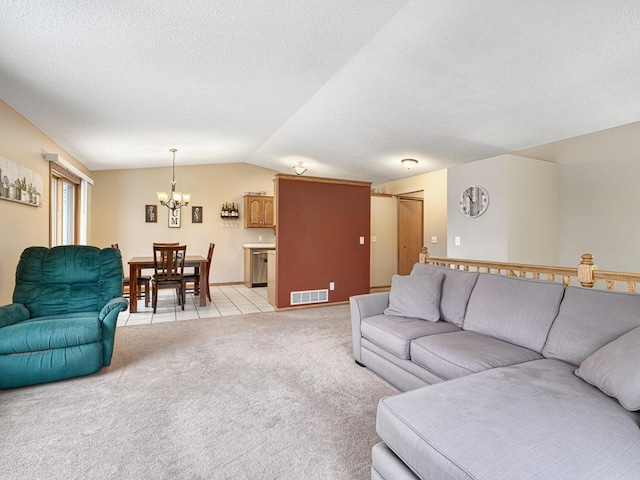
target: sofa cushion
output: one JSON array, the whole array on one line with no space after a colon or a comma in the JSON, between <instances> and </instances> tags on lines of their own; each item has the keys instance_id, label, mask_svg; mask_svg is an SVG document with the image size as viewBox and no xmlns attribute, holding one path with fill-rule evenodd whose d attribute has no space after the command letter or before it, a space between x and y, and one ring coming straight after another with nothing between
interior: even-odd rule
<instances>
[{"instance_id":1,"label":"sofa cushion","mask_svg":"<svg viewBox=\"0 0 640 480\"><path fill-rule=\"evenodd\" d=\"M640 410L640 326L599 349L582 363L575 373L589 383L595 386L608 395L617 399L624 408L631 411Z\"/></svg>"},{"instance_id":2,"label":"sofa cushion","mask_svg":"<svg viewBox=\"0 0 640 480\"><path fill-rule=\"evenodd\" d=\"M423 479L481 479L502 480L525 479L555 480L578 479L636 479L640 470L640 435L638 431L638 416L621 408L618 403L573 374L574 366L555 360L544 359L513 366L494 369L422 388L383 399L378 403L377 430L382 440Z\"/></svg>"},{"instance_id":3,"label":"sofa cushion","mask_svg":"<svg viewBox=\"0 0 640 480\"><path fill-rule=\"evenodd\" d=\"M391 479L398 480L418 480L414 473L382 442L380 442L372 447L372 457L371 480L387 480Z\"/></svg>"},{"instance_id":4,"label":"sofa cushion","mask_svg":"<svg viewBox=\"0 0 640 480\"><path fill-rule=\"evenodd\" d=\"M11 305L0 306L0 328L24 321L30 319L30 313L24 305L20 304L9 304Z\"/></svg>"},{"instance_id":5,"label":"sofa cushion","mask_svg":"<svg viewBox=\"0 0 640 480\"><path fill-rule=\"evenodd\" d=\"M0 354L10 354L40 351L81 345L100 341L102 337L101 324L98 318L98 312L80 313L47 316L29 320L0 329Z\"/></svg>"},{"instance_id":6,"label":"sofa cushion","mask_svg":"<svg viewBox=\"0 0 640 480\"><path fill-rule=\"evenodd\" d=\"M376 315L362 320L361 329L362 336L378 346L402 359L409 359L410 340L424 336L447 332L457 331L460 328L447 322L427 322L423 320L389 315Z\"/></svg>"},{"instance_id":7,"label":"sofa cushion","mask_svg":"<svg viewBox=\"0 0 640 480\"><path fill-rule=\"evenodd\" d=\"M410 355L412 361L445 379L450 379L463 376L493 368L512 365L542 358L542 355L531 350L473 332L465 331L460 331L419 338L411 342Z\"/></svg>"},{"instance_id":8,"label":"sofa cushion","mask_svg":"<svg viewBox=\"0 0 640 480\"><path fill-rule=\"evenodd\" d=\"M122 258L120 252L113 248L100 249L93 246L72 245L49 248L43 247L29 247L23 251L16 269L16 284L12 302L24 304L29 311L32 318L68 312L82 312L99 310L111 299L122 295Z\"/></svg>"},{"instance_id":9,"label":"sofa cushion","mask_svg":"<svg viewBox=\"0 0 640 480\"><path fill-rule=\"evenodd\" d=\"M463 326L462 325L470 295L478 278L479 274L475 272L470 272L424 264L416 263L412 270L411 275L432 275L438 273L444 274L442 286L440 309L441 313L441 319L459 326Z\"/></svg>"},{"instance_id":10,"label":"sofa cushion","mask_svg":"<svg viewBox=\"0 0 640 480\"><path fill-rule=\"evenodd\" d=\"M470 298L463 326L464 330L472 331L503 340L541 353L550 328L558 312L565 288L562 284L546 281L516 278L492 274L480 274Z\"/></svg>"},{"instance_id":11,"label":"sofa cushion","mask_svg":"<svg viewBox=\"0 0 640 480\"><path fill-rule=\"evenodd\" d=\"M418 318L436 323L440 318L440 306L441 288L443 275L439 274L427 276L403 276L395 274L392 278L391 289L389 293L389 306L385 309L384 313L388 315L393 315L412 318Z\"/></svg>"},{"instance_id":12,"label":"sofa cushion","mask_svg":"<svg viewBox=\"0 0 640 480\"><path fill-rule=\"evenodd\" d=\"M581 287L567 287L558 316L550 330L543 352L544 357L560 359L578 366L588 357L605 345L640 325L640 295L619 292L589 289Z\"/></svg>"}]
</instances>

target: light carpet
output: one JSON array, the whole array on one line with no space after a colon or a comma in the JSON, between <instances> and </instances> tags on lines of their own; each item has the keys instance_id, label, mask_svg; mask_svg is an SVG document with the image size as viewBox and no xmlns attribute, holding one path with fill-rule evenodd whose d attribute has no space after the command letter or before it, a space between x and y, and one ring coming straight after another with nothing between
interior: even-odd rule
<instances>
[{"instance_id":1,"label":"light carpet","mask_svg":"<svg viewBox=\"0 0 640 480\"><path fill-rule=\"evenodd\" d=\"M353 363L349 308L343 305L329 307L117 328L113 365L92 376L13 390L0 391L0 478L7 479L353 479L370 479L371 447L379 441L375 431L377 400L397 391L370 371Z\"/></svg>"}]
</instances>

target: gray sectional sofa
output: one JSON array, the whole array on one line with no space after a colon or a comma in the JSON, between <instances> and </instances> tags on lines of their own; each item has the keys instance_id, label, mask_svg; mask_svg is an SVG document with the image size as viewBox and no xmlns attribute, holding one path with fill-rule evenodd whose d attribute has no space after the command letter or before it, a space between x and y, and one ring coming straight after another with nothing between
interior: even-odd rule
<instances>
[{"instance_id":1,"label":"gray sectional sofa","mask_svg":"<svg viewBox=\"0 0 640 480\"><path fill-rule=\"evenodd\" d=\"M394 276L391 291L351 297L353 352L356 362L372 370L404 392L379 401L376 430L383 441L372 450L372 479L476 479L480 480L559 479L640 479L640 355L640 295L563 286L559 283L456 270L417 263L409 277Z\"/></svg>"}]
</instances>

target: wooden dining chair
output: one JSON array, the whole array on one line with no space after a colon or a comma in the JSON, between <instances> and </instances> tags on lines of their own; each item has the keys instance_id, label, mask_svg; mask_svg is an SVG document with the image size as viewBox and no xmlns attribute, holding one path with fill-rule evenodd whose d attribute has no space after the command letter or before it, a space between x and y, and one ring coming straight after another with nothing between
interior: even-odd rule
<instances>
[{"instance_id":1,"label":"wooden dining chair","mask_svg":"<svg viewBox=\"0 0 640 480\"><path fill-rule=\"evenodd\" d=\"M200 286L200 274L195 272L190 272L184 275L185 292L189 293L193 293L197 295L201 294L201 288L206 287L206 295L210 302L212 301L211 298L209 282L210 269L215 245L214 243L210 243L207 258L206 268L205 272L206 284L205 286ZM193 284L193 289L189 289L185 286L189 283L189 284Z\"/></svg>"},{"instance_id":2,"label":"wooden dining chair","mask_svg":"<svg viewBox=\"0 0 640 480\"><path fill-rule=\"evenodd\" d=\"M144 298L145 302L145 307L149 307L150 297L150 286L151 276L137 276L137 294L135 295L136 301L139 299ZM130 278L123 275L123 296L130 299ZM114 244L111 244L111 247L120 250L118 242ZM126 286L127 293L124 291ZM145 287L143 292L142 287ZM122 272L126 271L124 268Z\"/></svg>"},{"instance_id":3,"label":"wooden dining chair","mask_svg":"<svg viewBox=\"0 0 640 480\"><path fill-rule=\"evenodd\" d=\"M184 275L184 264L186 256L186 246L157 246L153 245L154 259L154 275L151 280L153 296L152 302L153 310L156 314L157 304L158 289L169 288L176 290L179 303L184 311L185 298L184 283L183 279Z\"/></svg>"}]
</instances>

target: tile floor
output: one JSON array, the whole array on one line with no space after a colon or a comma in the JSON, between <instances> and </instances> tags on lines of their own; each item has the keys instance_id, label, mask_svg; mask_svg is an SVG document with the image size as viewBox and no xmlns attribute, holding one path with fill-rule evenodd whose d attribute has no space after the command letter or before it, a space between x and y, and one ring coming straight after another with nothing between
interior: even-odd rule
<instances>
[{"instance_id":1,"label":"tile floor","mask_svg":"<svg viewBox=\"0 0 640 480\"><path fill-rule=\"evenodd\" d=\"M212 302L207 302L207 306L201 308L198 304L199 298L191 294L187 295L184 312L177 303L175 291L167 288L158 292L158 306L154 315L152 307L144 307L144 300L139 300L137 313L130 314L128 310L119 314L117 325L120 326L179 321L185 320L274 311L274 307L267 302L267 287L249 288L243 285L228 285L224 286L210 286Z\"/></svg>"}]
</instances>

